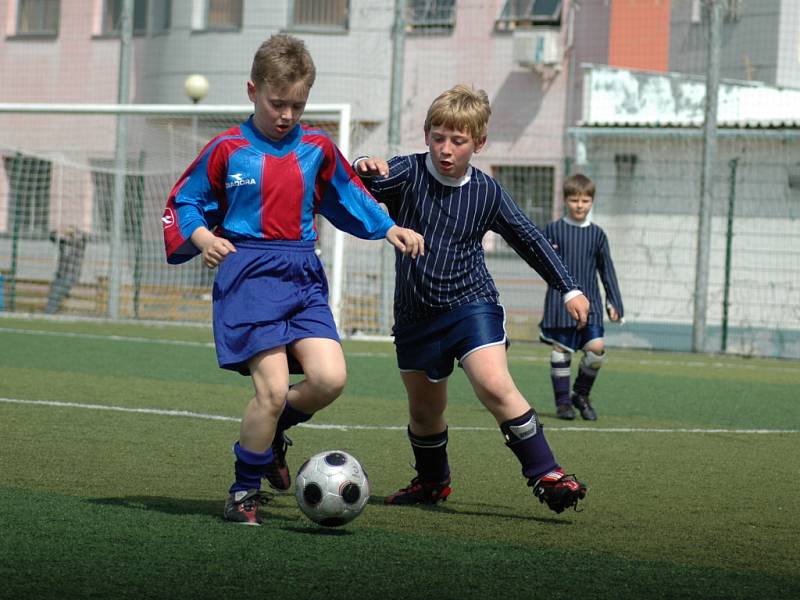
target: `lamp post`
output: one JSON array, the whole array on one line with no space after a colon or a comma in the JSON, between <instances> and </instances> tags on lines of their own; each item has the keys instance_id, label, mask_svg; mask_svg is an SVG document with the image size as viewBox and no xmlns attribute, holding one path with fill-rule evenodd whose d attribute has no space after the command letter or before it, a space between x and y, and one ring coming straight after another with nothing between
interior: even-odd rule
<instances>
[{"instance_id":1,"label":"lamp post","mask_svg":"<svg viewBox=\"0 0 800 600\"><path fill-rule=\"evenodd\" d=\"M209 89L209 83L206 77L200 74L192 74L187 77L184 83L184 89L187 95L196 106L207 94ZM192 141L196 147L197 131L197 114L192 114Z\"/></svg>"}]
</instances>

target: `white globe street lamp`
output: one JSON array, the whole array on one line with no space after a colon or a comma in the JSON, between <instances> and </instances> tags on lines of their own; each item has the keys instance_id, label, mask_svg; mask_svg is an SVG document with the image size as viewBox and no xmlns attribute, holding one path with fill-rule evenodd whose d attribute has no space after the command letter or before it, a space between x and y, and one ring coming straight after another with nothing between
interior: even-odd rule
<instances>
[{"instance_id":1,"label":"white globe street lamp","mask_svg":"<svg viewBox=\"0 0 800 600\"><path fill-rule=\"evenodd\" d=\"M209 88L209 83L206 77L200 74L192 74L186 78L184 85L184 89L188 97L189 97L195 105L207 95Z\"/></svg>"}]
</instances>

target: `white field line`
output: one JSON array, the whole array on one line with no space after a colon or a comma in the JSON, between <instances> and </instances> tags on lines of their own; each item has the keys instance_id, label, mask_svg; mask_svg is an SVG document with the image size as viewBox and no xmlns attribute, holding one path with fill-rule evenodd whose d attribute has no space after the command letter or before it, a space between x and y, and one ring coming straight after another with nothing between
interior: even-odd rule
<instances>
[{"instance_id":1,"label":"white field line","mask_svg":"<svg viewBox=\"0 0 800 600\"><path fill-rule=\"evenodd\" d=\"M188 411L140 408L44 400L29 400L0 397L0 403L30 405L105 411L175 417L179 417L218 421L239 422L241 418ZM704 428L615 428L548 426L548 431L586 432L597 433L640 433L705 434L799 434L800 430L792 429L744 429ZM298 426L313 429L347 431L360 430L383 431L406 431L406 425L399 426L377 425L345 425L314 423L303 423ZM497 432L497 427L487 427L449 426L449 430L458 431Z\"/></svg>"},{"instance_id":2,"label":"white field line","mask_svg":"<svg viewBox=\"0 0 800 600\"><path fill-rule=\"evenodd\" d=\"M671 366L691 368L720 369L751 370L796 373L800 376L800 361L789 361L784 365L757 365L716 361L711 362L696 360L630 359L615 355L613 362L624 364ZM17 333L32 335L127 342L206 348L214 348L213 342L202 342L128 336L94 334L74 332L61 332L11 328L0 327L0 333ZM348 351L345 356L352 357L367 358L371 357L380 358L395 357L393 352L358 352ZM536 362L549 363L550 359L548 354L547 356L509 356L509 362Z\"/></svg>"}]
</instances>

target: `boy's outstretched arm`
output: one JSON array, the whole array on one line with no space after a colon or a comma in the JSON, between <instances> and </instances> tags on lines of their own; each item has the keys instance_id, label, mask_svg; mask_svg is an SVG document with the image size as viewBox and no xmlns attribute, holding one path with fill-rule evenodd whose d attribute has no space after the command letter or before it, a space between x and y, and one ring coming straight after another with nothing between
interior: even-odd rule
<instances>
[{"instance_id":1,"label":"boy's outstretched arm","mask_svg":"<svg viewBox=\"0 0 800 600\"><path fill-rule=\"evenodd\" d=\"M409 255L414 258L425 255L424 240L422 235L413 230L393 225L387 232L385 237L394 247L403 253Z\"/></svg>"},{"instance_id":2,"label":"boy's outstretched arm","mask_svg":"<svg viewBox=\"0 0 800 600\"><path fill-rule=\"evenodd\" d=\"M577 328L581 329L585 327L587 323L589 310L589 302L585 295L581 294L575 296L565 302L565 308L570 315L577 323Z\"/></svg>"}]
</instances>

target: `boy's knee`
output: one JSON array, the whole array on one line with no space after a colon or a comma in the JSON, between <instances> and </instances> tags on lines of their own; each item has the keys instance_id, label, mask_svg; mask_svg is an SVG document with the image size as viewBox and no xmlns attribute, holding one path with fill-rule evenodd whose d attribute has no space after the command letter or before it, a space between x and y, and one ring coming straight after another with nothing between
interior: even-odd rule
<instances>
[{"instance_id":1,"label":"boy's knee","mask_svg":"<svg viewBox=\"0 0 800 600\"><path fill-rule=\"evenodd\" d=\"M329 372L322 376L309 381L315 390L317 395L329 401L332 401L341 395L346 385L347 379L346 372Z\"/></svg>"},{"instance_id":2,"label":"boy's knee","mask_svg":"<svg viewBox=\"0 0 800 600\"><path fill-rule=\"evenodd\" d=\"M586 350L582 362L585 366L596 370L601 367L605 359L605 352L603 351L598 354L590 350Z\"/></svg>"}]
</instances>

